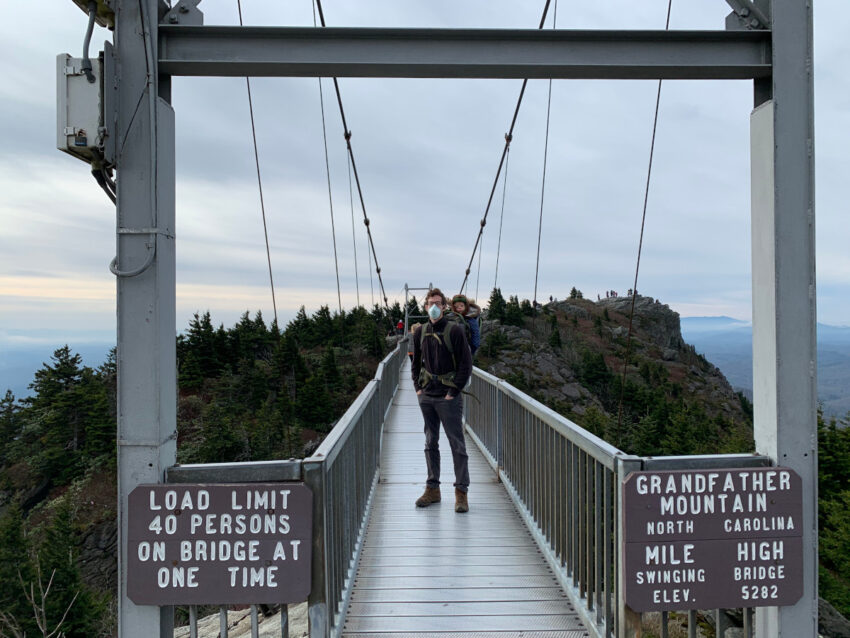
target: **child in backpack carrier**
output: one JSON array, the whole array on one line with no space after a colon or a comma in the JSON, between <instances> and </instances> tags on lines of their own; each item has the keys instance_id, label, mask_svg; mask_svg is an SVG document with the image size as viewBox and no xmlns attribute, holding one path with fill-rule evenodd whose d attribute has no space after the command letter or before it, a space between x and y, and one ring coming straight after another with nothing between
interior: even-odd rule
<instances>
[{"instance_id":1,"label":"child in backpack carrier","mask_svg":"<svg viewBox=\"0 0 850 638\"><path fill-rule=\"evenodd\" d=\"M480 346L480 333L479 318L481 308L461 294L457 294L452 298L451 305L452 310L464 318L469 328L470 337L469 342L471 353L473 357Z\"/></svg>"}]
</instances>

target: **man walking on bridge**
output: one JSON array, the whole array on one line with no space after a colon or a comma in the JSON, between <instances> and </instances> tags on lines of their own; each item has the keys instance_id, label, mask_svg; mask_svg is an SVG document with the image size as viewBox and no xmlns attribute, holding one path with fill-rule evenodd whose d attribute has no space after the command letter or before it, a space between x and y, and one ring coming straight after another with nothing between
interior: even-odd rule
<instances>
[{"instance_id":1,"label":"man walking on bridge","mask_svg":"<svg viewBox=\"0 0 850 638\"><path fill-rule=\"evenodd\" d=\"M472 361L463 320L448 310L445 295L436 287L427 293L425 307L430 322L416 329L413 336L414 350L412 365L412 376L424 421L427 478L425 492L416 502L416 507L426 507L441 500L440 479L439 427L442 423L451 448L455 475L455 512L468 512L467 492L469 485L468 458L464 439L462 420L463 402L461 393L471 375Z\"/></svg>"}]
</instances>

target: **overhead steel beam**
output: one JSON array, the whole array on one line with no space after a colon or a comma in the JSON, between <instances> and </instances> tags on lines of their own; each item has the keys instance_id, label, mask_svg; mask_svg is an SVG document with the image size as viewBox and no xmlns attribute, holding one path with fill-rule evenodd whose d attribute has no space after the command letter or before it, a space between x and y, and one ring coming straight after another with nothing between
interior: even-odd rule
<instances>
[{"instance_id":1,"label":"overhead steel beam","mask_svg":"<svg viewBox=\"0 0 850 638\"><path fill-rule=\"evenodd\" d=\"M159 26L159 71L171 76L261 76L423 78L544 78L567 79L751 79L771 76L771 32L765 31L621 31L323 28L195 26Z\"/></svg>"}]
</instances>

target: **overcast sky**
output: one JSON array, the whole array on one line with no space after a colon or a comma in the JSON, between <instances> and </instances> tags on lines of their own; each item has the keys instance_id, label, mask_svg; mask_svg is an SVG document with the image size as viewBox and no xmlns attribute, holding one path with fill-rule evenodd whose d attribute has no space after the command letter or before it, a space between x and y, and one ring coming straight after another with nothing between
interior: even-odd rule
<instances>
[{"instance_id":1,"label":"overcast sky","mask_svg":"<svg viewBox=\"0 0 850 638\"><path fill-rule=\"evenodd\" d=\"M0 165L0 346L33 341L111 340L115 324L115 280L108 270L115 246L115 211L89 174L87 165L55 150L55 54L67 52L79 57L87 18L70 0L58 0L25 25L7 18L0 25L0 49L8 62L0 89L0 108L5 142ZM521 83L517 80L401 80L341 79L340 84L387 295L403 300L402 286L440 285L447 293L457 292L473 247ZM654 165L638 288L686 316L725 315L750 319L749 115L752 105L751 82L670 81L663 85ZM656 89L655 81L557 81L553 83L538 298L564 297L574 285L593 298L611 288L625 294L634 277ZM177 128L177 330L184 330L193 312L210 310L216 323L231 325L245 309L273 316L244 79L176 78L172 86ZM253 79L252 85L279 314L284 323L304 304L309 312L337 302L318 79ZM850 326L850 265L847 212L850 134L850 96L846 68L850 9L845 0L817 0L815 26L818 316L821 322ZM532 297L540 208L548 80L530 81L510 153L497 283L505 294ZM544 1L446 0L324 0L329 26L428 27L536 27ZM329 81L324 84L332 192L343 306L358 302L348 175L342 128ZM603 3L562 2L557 15L558 28L664 28L666 0L609 0ZM310 1L242 0L246 25L313 25ZM500 183L485 234L480 270L476 259L468 292L486 301L494 284L502 189ZM672 29L722 29L728 6L723 0L674 0ZM360 303L378 302L377 279L373 296L361 212L354 209ZM207 24L238 24L236 0L202 2ZM98 27L92 49L112 35Z\"/></svg>"}]
</instances>

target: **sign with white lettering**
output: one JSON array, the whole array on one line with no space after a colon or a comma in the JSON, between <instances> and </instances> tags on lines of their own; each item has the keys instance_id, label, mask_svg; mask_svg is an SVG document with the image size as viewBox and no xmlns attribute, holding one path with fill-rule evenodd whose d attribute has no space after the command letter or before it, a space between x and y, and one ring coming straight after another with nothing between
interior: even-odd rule
<instances>
[{"instance_id":1,"label":"sign with white lettering","mask_svg":"<svg viewBox=\"0 0 850 638\"><path fill-rule=\"evenodd\" d=\"M636 611L654 611L791 605L802 597L802 488L800 476L788 467L699 470L632 473L623 484L624 508L623 542L626 604Z\"/></svg>"},{"instance_id":2,"label":"sign with white lettering","mask_svg":"<svg viewBox=\"0 0 850 638\"><path fill-rule=\"evenodd\" d=\"M312 491L302 483L244 484L171 484L139 485L128 496L128 524L127 589L129 598L139 605L288 603L307 600L311 585Z\"/></svg>"}]
</instances>

